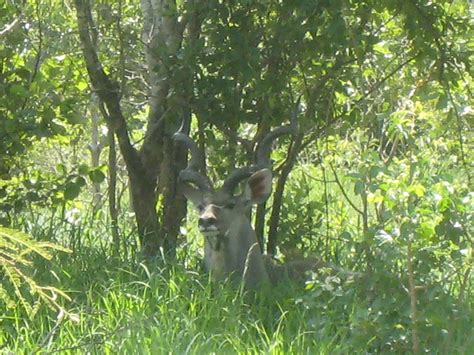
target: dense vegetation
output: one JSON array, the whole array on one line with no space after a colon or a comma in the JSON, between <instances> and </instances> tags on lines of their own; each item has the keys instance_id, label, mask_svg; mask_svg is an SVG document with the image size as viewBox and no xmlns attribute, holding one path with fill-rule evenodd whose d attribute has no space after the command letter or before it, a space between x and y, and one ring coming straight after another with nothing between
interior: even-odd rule
<instances>
[{"instance_id":1,"label":"dense vegetation","mask_svg":"<svg viewBox=\"0 0 474 355\"><path fill-rule=\"evenodd\" d=\"M382 353L393 352L468 353L474 348L473 291L472 285L474 196L472 188L474 9L468 0L194 1L109 1L6 0L0 7L0 350L9 352L234 353ZM281 260L316 256L333 266L309 272L305 286L287 283L252 296L227 283L211 283L201 267L203 241L195 226L195 217L177 188L177 172L186 165L187 153L170 139L183 120L192 123L185 128L207 152L208 175L219 182L235 167L250 163L257 143L271 129L285 124L296 111L299 129L293 136L280 139L272 154L274 174L273 196L252 215L263 249Z\"/></svg>"}]
</instances>

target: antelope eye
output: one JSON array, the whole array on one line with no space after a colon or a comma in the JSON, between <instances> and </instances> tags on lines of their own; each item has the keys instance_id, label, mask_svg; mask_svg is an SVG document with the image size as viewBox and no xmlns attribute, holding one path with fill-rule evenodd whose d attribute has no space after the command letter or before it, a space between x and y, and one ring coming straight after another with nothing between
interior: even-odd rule
<instances>
[{"instance_id":1,"label":"antelope eye","mask_svg":"<svg viewBox=\"0 0 474 355\"><path fill-rule=\"evenodd\" d=\"M234 202L229 202L225 204L224 207L224 208L229 209L233 209L235 207L236 203Z\"/></svg>"},{"instance_id":2,"label":"antelope eye","mask_svg":"<svg viewBox=\"0 0 474 355\"><path fill-rule=\"evenodd\" d=\"M199 204L198 206L197 204L197 210L200 212L202 212L204 209L205 208L203 204Z\"/></svg>"}]
</instances>

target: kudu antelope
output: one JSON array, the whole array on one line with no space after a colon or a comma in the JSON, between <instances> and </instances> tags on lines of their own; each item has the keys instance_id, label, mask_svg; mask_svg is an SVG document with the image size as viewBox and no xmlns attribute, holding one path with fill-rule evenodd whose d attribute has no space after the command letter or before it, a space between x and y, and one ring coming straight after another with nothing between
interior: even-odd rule
<instances>
[{"instance_id":1,"label":"kudu antelope","mask_svg":"<svg viewBox=\"0 0 474 355\"><path fill-rule=\"evenodd\" d=\"M273 265L269 257L262 255L257 241L256 234L249 219L251 205L262 203L271 195L272 176L270 155L272 143L275 139L283 135L293 133L296 129L296 111L291 124L277 129L267 134L258 146L256 152L256 160L254 164L237 169L228 176L220 189L214 189L210 180L203 172L205 167L205 158L194 141L185 134L179 132L174 135L175 140L184 144L191 151L191 158L186 168L179 173L179 178L180 187L186 198L192 202L199 212L198 228L205 238L204 264L206 268L214 279L221 279L229 277L242 281L246 289L252 289L271 280L272 271L280 266ZM238 195L234 194L239 184L245 180L245 186L242 193Z\"/></svg>"}]
</instances>

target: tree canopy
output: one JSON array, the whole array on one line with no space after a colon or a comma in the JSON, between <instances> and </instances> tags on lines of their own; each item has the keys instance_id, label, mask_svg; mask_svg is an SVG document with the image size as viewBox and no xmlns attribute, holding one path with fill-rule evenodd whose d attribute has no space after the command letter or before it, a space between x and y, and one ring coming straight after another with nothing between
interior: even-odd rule
<instances>
[{"instance_id":1,"label":"tree canopy","mask_svg":"<svg viewBox=\"0 0 474 355\"><path fill-rule=\"evenodd\" d=\"M263 1L241 0L174 1L6 0L0 7L0 225L26 231L40 241L61 243L78 256L89 248L126 261L142 256L189 264L188 253L199 255L201 244L176 178L188 161L187 150L171 138L179 128L194 139L206 157L208 175L219 184L234 168L249 165L261 140L269 131L287 124L295 114L299 130L290 137L282 137L272 150L274 180L272 197L253 212L252 219L262 249L280 259L316 255L331 263L366 275L367 290L332 275L313 275L302 303L311 310L344 327L348 319L338 319L316 299L324 299L359 328L354 341L366 342L363 333L377 332L373 351L398 351L427 349L446 319L462 320L449 309L472 308L471 268L472 262L472 152L474 111L472 107L474 35L472 3L465 0L325 0ZM361 301L360 313L347 315L345 304ZM17 250L0 241L0 261L10 262L11 254L3 259L3 248ZM393 315L384 310L393 307Z\"/></svg>"}]
</instances>

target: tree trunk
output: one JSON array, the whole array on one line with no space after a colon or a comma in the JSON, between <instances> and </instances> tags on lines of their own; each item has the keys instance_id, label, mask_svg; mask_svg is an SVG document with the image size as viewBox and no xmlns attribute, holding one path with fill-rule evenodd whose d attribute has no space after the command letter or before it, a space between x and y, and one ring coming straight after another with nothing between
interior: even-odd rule
<instances>
[{"instance_id":1,"label":"tree trunk","mask_svg":"<svg viewBox=\"0 0 474 355\"><path fill-rule=\"evenodd\" d=\"M184 116L191 117L190 105L192 98L193 73L188 64L179 68L173 65L179 51L184 46L184 23L178 21L177 6L175 0L141 0L141 6L144 20L143 35L143 40L146 44L145 49L147 67L148 81L150 88L148 127L144 143L140 152L141 158L151 177L157 184L157 191L154 197L153 209L149 206L149 215L156 213L156 203L157 193L162 195L162 209L159 214L161 223L156 230L156 239L161 240L164 254L169 257L174 256L181 223L186 214L186 201L183 195L177 191L177 173L186 167L187 150L183 147L175 145L171 137L178 128ZM195 40L199 38L200 32L200 21L197 12L198 7L192 5L186 17L187 31L187 40L186 45L193 46ZM175 75L184 78L182 81L172 80ZM178 70L185 70L185 74L174 72ZM191 127L186 127L187 132ZM159 222L153 222L152 226Z\"/></svg>"},{"instance_id":2,"label":"tree trunk","mask_svg":"<svg viewBox=\"0 0 474 355\"><path fill-rule=\"evenodd\" d=\"M147 257L156 256L162 243L162 237L159 232L160 228L158 222L156 208L156 184L154 180L146 177L146 176L141 177L133 175L129 175L133 210L134 210L141 244L142 253Z\"/></svg>"},{"instance_id":3,"label":"tree trunk","mask_svg":"<svg viewBox=\"0 0 474 355\"><path fill-rule=\"evenodd\" d=\"M114 253L118 256L120 252L120 245L121 243L118 226L118 212L116 204L117 200L116 196L117 174L117 164L116 157L115 140L114 133L109 129L107 136L109 149L108 160L108 194L109 212L111 220L111 227L112 237L114 249Z\"/></svg>"},{"instance_id":4,"label":"tree trunk","mask_svg":"<svg viewBox=\"0 0 474 355\"><path fill-rule=\"evenodd\" d=\"M186 198L177 190L177 173L185 167L187 151L181 147L175 147L174 143L171 138L166 138L164 146L164 157L160 169L160 184L163 183L162 190L163 201L162 222L161 228L164 238L164 243L163 247L165 255L173 258L175 254L176 243L180 230L180 226L186 215Z\"/></svg>"},{"instance_id":5,"label":"tree trunk","mask_svg":"<svg viewBox=\"0 0 474 355\"><path fill-rule=\"evenodd\" d=\"M269 224L269 230L267 246L267 253L273 255L276 253L277 241L277 235L279 223L282 200L287 179L296 161L296 159L302 144L303 134L299 133L294 140L289 152L288 157L282 169L282 171L278 179L276 188L273 197L273 204Z\"/></svg>"},{"instance_id":6,"label":"tree trunk","mask_svg":"<svg viewBox=\"0 0 474 355\"><path fill-rule=\"evenodd\" d=\"M264 236L265 218L266 206L266 202L265 202L258 205L257 206L255 220L255 230L257 238L257 240L259 244L261 252L264 252Z\"/></svg>"},{"instance_id":7,"label":"tree trunk","mask_svg":"<svg viewBox=\"0 0 474 355\"><path fill-rule=\"evenodd\" d=\"M254 228L256 233L257 240L259 244L262 254L265 249L265 240L264 236L265 230L265 218L267 207L267 200L266 202L259 204L256 209ZM269 130L268 121L262 120L259 124L255 135L253 138L253 142L260 142L263 137L267 134ZM268 105L266 97L265 102L260 105L267 107ZM265 112L261 111L260 116L265 116ZM257 143L252 145L256 147Z\"/></svg>"},{"instance_id":8,"label":"tree trunk","mask_svg":"<svg viewBox=\"0 0 474 355\"><path fill-rule=\"evenodd\" d=\"M99 98L93 93L91 100L90 108L91 118L91 140L89 145L89 149L91 154L91 168L98 168L100 164L100 157L102 150L102 145L100 141L99 124L100 112L98 108L99 104ZM92 204L93 208L93 215L98 211L101 204L101 195L100 184L97 182L93 182L93 200Z\"/></svg>"},{"instance_id":9,"label":"tree trunk","mask_svg":"<svg viewBox=\"0 0 474 355\"><path fill-rule=\"evenodd\" d=\"M109 77L103 69L94 44L91 29L93 27L91 11L88 1L76 0L77 18L80 38L83 48L84 58L91 83L100 99L104 104L104 116L110 130L114 132L117 138L120 150L124 159L129 177L132 194L132 202L134 207L138 229L141 241L143 253L148 256L155 255L159 248L160 242L155 207L156 197L155 199L156 178L143 163L137 151L130 142L126 121L121 109L120 102L119 88Z\"/></svg>"},{"instance_id":10,"label":"tree trunk","mask_svg":"<svg viewBox=\"0 0 474 355\"><path fill-rule=\"evenodd\" d=\"M191 115L189 108L192 91L193 74L189 66L174 65L178 58L179 51L183 45L183 35L187 26L187 45L193 45L193 41L199 37L200 24L197 12L199 6L192 6L186 13L186 19L179 22L176 4L174 0L141 0L141 6L144 22L143 35L147 66L146 76L150 89L148 123L143 144L139 152L134 148L130 141L127 125L121 109L119 88L104 71L98 57L92 36L94 36L94 27L89 3L84 0L75 0L79 32L87 68L92 85L105 106L105 116L111 129L115 132L126 166L130 183L132 205L134 210L143 254L149 256L157 255L161 246L166 253L173 256L180 223L185 213L185 200L176 190L177 169L183 168L186 163L186 153L183 148L175 149L171 136L178 127L183 114ZM163 193L161 220L162 225L159 224L156 208L158 193ZM175 70L187 70L186 75L178 75ZM180 81L174 78L185 77Z\"/></svg>"}]
</instances>

